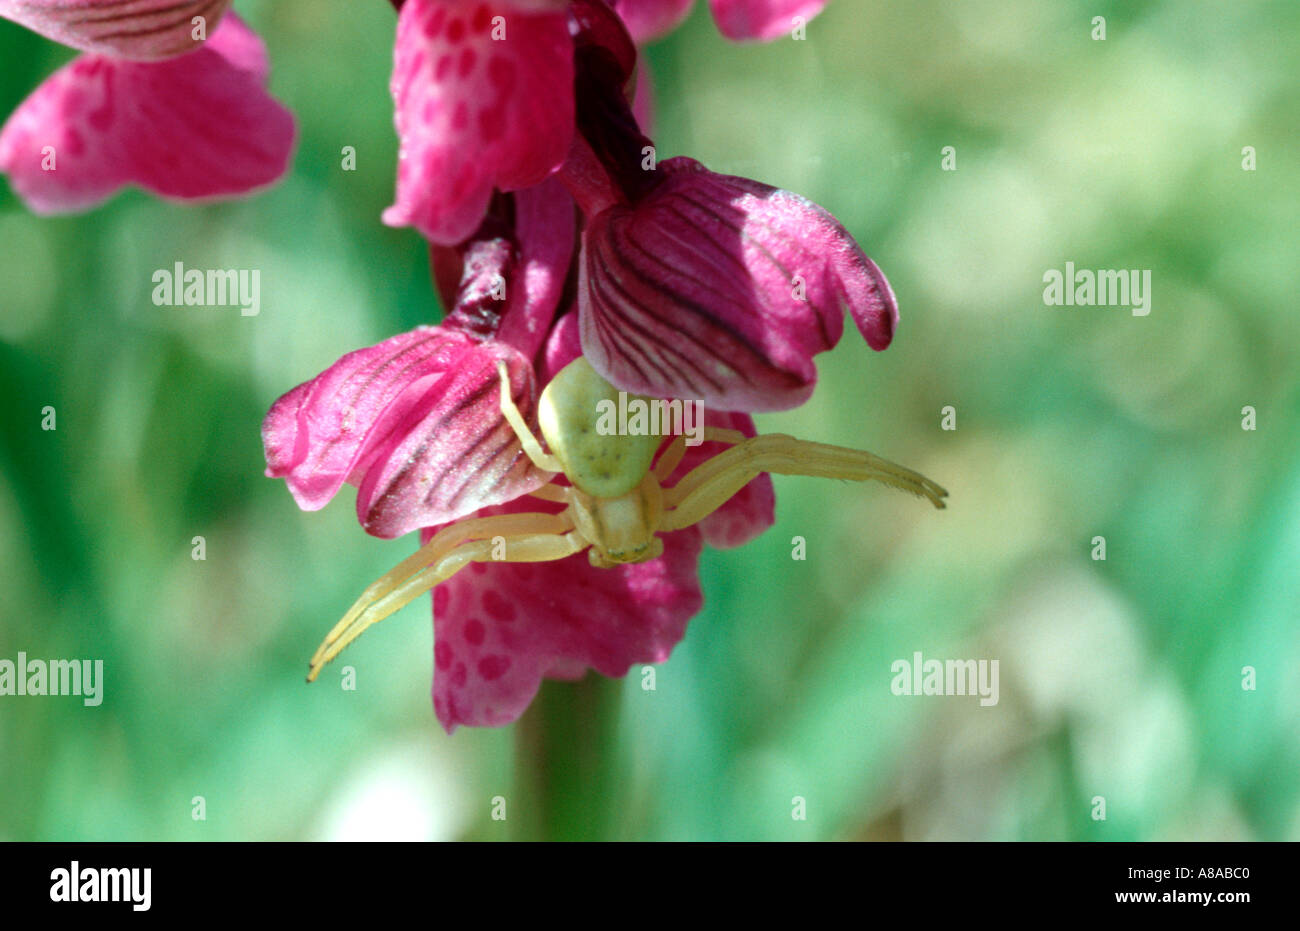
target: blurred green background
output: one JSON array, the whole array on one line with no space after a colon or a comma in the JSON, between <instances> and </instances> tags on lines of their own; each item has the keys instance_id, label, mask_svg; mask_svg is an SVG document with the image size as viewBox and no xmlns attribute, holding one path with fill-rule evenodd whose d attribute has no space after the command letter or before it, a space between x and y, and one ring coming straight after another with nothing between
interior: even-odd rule
<instances>
[{"instance_id":1,"label":"blurred green background","mask_svg":"<svg viewBox=\"0 0 1300 931\"><path fill-rule=\"evenodd\" d=\"M681 31L650 47L661 157L682 154L807 195L836 214L892 279L904 315L894 346L877 356L852 331L820 361L821 387L802 410L758 417L759 428L868 449L928 473L952 492L946 513L876 487L779 477L777 526L746 548L703 556L705 607L649 692L636 674L624 680L617 740L605 747L614 794L575 802L613 811L611 837L659 839L1300 839L1300 327L1296 284L1300 182L1300 6L1279 2L835 2L800 41L739 48L722 40L701 3ZM392 196L396 147L387 88L395 16L382 0L237 2L269 43L273 89L301 122L295 166L283 184L250 201L194 209L163 204L133 190L86 216L38 220L0 190L0 657L103 658L106 699L0 697L0 839L508 838L512 826L490 820L491 798L514 791L513 729L442 732L430 708L431 626L426 598L350 647L358 689L302 682L307 656L360 589L410 549L360 532L349 488L324 512L299 513L282 482L266 480L258 426L272 400L350 350L439 317L420 237L378 222ZM189 267L261 269L262 312L153 306L150 275L180 259ZM1064 266L1152 269L1152 311L1043 305L1042 274ZM890 664L919 650L928 658L998 658L1002 700L892 695ZM0 112L7 113L71 52L0 21ZM339 170L345 145L357 148L357 172ZM941 171L941 147L956 147L957 171ZM1255 146L1259 170L1242 170L1242 147ZM57 431L41 431L44 406L57 408ZM792 537L807 538L807 560L791 560ZM943 406L956 408L957 430L940 429ZM1257 408L1258 430L1241 429L1245 405ZM1107 40L1091 39L1095 15L1107 17ZM194 536L206 537L206 561L190 559ZM1107 538L1107 560L1091 558L1095 535ZM1242 689L1242 667L1257 670L1257 690ZM791 818L793 797L806 799L807 820ZM1106 798L1106 821L1092 819L1094 796Z\"/></svg>"}]
</instances>

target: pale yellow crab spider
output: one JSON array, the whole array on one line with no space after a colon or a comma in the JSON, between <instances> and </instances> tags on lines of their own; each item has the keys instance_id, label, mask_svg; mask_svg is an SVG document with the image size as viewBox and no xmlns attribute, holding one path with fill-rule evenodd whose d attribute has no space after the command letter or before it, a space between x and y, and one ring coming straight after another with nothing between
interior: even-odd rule
<instances>
[{"instance_id":1,"label":"pale yellow crab spider","mask_svg":"<svg viewBox=\"0 0 1300 931\"><path fill-rule=\"evenodd\" d=\"M864 481L873 480L928 499L940 509L948 492L922 475L867 452L799 440L779 433L747 438L738 431L705 427L702 440L730 446L668 487L662 487L686 454L686 438L678 435L654 462L661 435L604 435L597 428L600 401L614 401L619 393L581 356L556 375L542 393L538 405L539 426L550 452L545 451L512 400L505 363L497 363L501 381L500 410L518 437L526 456L541 470L568 478L569 486L548 483L531 493L536 498L567 505L561 513L518 513L462 520L444 527L414 554L369 586L323 641L310 661L308 681L364 631L474 561L540 562L562 559L587 549L592 565L603 568L649 560L663 553L661 534L691 526L708 517L762 472Z\"/></svg>"}]
</instances>

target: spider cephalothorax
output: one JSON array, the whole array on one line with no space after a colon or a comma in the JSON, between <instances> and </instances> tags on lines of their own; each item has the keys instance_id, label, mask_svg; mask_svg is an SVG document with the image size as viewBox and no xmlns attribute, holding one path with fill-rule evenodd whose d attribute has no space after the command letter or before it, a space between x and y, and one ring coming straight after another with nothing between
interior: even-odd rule
<instances>
[{"instance_id":1,"label":"spider cephalothorax","mask_svg":"<svg viewBox=\"0 0 1300 931\"><path fill-rule=\"evenodd\" d=\"M500 408L533 464L552 475L552 480L531 493L536 498L565 505L560 513L533 512L466 519L446 526L410 557L370 586L328 635L311 660L308 681L365 630L474 561L540 562L562 559L587 549L592 565L602 568L654 559L664 550L659 534L689 527L709 516L762 472L864 481L873 479L930 500L939 509L948 492L924 476L867 452L798 440L782 433L745 437L740 431L704 427L703 439L730 447L695 468L669 487L663 486L686 454L686 438L678 435L655 461L661 435L609 435L597 429L600 402L612 400L619 393L580 356L557 374L539 398L538 421L549 452L544 449L513 402L504 363L498 363L502 384ZM568 486L553 481L563 475Z\"/></svg>"}]
</instances>

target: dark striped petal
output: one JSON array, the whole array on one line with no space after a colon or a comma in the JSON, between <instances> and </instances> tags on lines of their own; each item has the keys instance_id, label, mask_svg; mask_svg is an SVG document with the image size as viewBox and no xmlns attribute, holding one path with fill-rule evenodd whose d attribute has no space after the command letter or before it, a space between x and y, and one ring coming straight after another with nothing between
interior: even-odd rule
<instances>
[{"instance_id":1,"label":"dark striped petal","mask_svg":"<svg viewBox=\"0 0 1300 931\"><path fill-rule=\"evenodd\" d=\"M500 414L497 359L505 360L511 375L512 395L526 417L533 417L534 378L530 362L510 346L439 327L423 327L345 356L316 378L290 391L273 405L262 427L269 477L285 477L298 505L309 511L323 507L347 480L358 485L357 510L362 527L375 536L391 538L425 526L454 520L484 506L504 502L539 487L546 477L529 463L512 431Z\"/></svg>"},{"instance_id":2,"label":"dark striped petal","mask_svg":"<svg viewBox=\"0 0 1300 931\"><path fill-rule=\"evenodd\" d=\"M737 411L779 410L798 406L810 396L817 375L812 356L837 344L846 308L874 350L888 346L897 321L897 306L884 276L831 214L804 198L746 179L714 174L688 158L661 162L662 182L637 204L612 206L592 219L584 235L579 288L582 351L601 374L622 389L655 397L699 399L712 408Z\"/></svg>"},{"instance_id":3,"label":"dark striped petal","mask_svg":"<svg viewBox=\"0 0 1300 931\"><path fill-rule=\"evenodd\" d=\"M84 51L137 60L156 60L185 53L201 45L206 36L214 33L231 0L0 0L0 16L11 19L48 38ZM201 18L202 30L195 18Z\"/></svg>"}]
</instances>

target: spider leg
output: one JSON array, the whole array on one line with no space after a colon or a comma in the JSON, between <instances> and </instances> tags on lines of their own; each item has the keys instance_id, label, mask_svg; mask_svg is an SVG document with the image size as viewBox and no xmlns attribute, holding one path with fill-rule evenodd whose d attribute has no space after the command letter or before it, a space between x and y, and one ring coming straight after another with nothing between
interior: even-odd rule
<instances>
[{"instance_id":1,"label":"spider leg","mask_svg":"<svg viewBox=\"0 0 1300 931\"><path fill-rule=\"evenodd\" d=\"M653 473L656 479L661 483L668 478L681 462L686 450L685 436L677 436L662 453L653 468Z\"/></svg>"},{"instance_id":2,"label":"spider leg","mask_svg":"<svg viewBox=\"0 0 1300 931\"><path fill-rule=\"evenodd\" d=\"M719 454L686 475L674 486L664 491L665 515L660 531L676 530L696 523L720 507L762 471L779 474L848 479L857 481L874 480L928 499L938 508L943 508L946 490L918 473L867 452L799 440L784 434L770 434L752 438Z\"/></svg>"},{"instance_id":3,"label":"spider leg","mask_svg":"<svg viewBox=\"0 0 1300 931\"><path fill-rule=\"evenodd\" d=\"M552 484L547 484L529 493L532 496L544 500L563 504L567 504L571 503L569 491L566 487Z\"/></svg>"},{"instance_id":4,"label":"spider leg","mask_svg":"<svg viewBox=\"0 0 1300 931\"><path fill-rule=\"evenodd\" d=\"M582 549L588 542L573 533L573 523L566 514L524 513L469 519L445 527L416 552L369 586L338 623L332 628L313 655L307 681L313 681L323 666L368 627L394 612L462 567L469 560L457 562L455 555L460 549L481 544L480 548L470 550L470 554L482 551L491 556L492 540L498 537L506 539L506 561L538 561L562 558Z\"/></svg>"},{"instance_id":5,"label":"spider leg","mask_svg":"<svg viewBox=\"0 0 1300 931\"><path fill-rule=\"evenodd\" d=\"M498 360L497 368L501 383L500 410L514 431L528 457L540 469L551 472L562 473L564 468L556 457L543 451L542 446L527 424L512 398L508 371L504 361Z\"/></svg>"},{"instance_id":6,"label":"spider leg","mask_svg":"<svg viewBox=\"0 0 1300 931\"><path fill-rule=\"evenodd\" d=\"M704 432L704 442L718 442L733 445L744 443L748 438L741 431L733 429L713 427L705 427Z\"/></svg>"},{"instance_id":7,"label":"spider leg","mask_svg":"<svg viewBox=\"0 0 1300 931\"><path fill-rule=\"evenodd\" d=\"M669 478L680 463L686 452L686 437L679 434L663 452L653 470L656 479L661 483ZM743 442L747 439L741 431L712 427L704 427L704 442L717 442L735 445Z\"/></svg>"}]
</instances>

